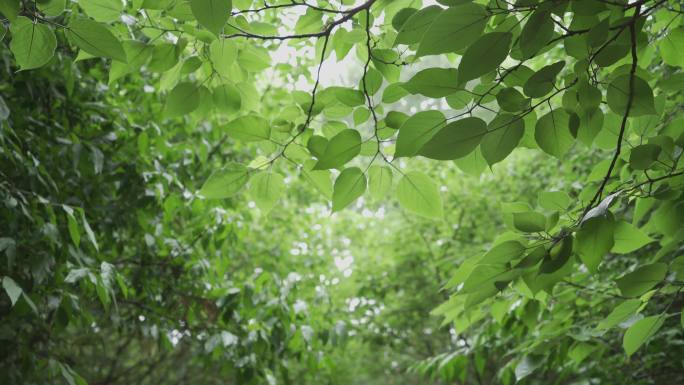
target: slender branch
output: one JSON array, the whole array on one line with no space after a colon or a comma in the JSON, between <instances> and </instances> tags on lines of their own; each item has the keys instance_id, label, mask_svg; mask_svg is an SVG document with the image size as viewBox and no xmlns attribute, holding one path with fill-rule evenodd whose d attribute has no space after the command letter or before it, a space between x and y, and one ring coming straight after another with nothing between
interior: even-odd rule
<instances>
[{"instance_id":1,"label":"slender branch","mask_svg":"<svg viewBox=\"0 0 684 385\"><path fill-rule=\"evenodd\" d=\"M622 118L620 129L617 140L616 149L607 172L595 194L583 212L582 218L593 208L594 204L600 201L603 192L607 184L610 179L616 163L621 153L623 140L626 129L628 118L632 107L634 96L634 80L636 76L636 71L638 64L636 33L636 22L640 14L640 5L636 7L635 12L629 27L631 43L631 51L632 61L630 70L629 87L625 112Z\"/></svg>"}]
</instances>

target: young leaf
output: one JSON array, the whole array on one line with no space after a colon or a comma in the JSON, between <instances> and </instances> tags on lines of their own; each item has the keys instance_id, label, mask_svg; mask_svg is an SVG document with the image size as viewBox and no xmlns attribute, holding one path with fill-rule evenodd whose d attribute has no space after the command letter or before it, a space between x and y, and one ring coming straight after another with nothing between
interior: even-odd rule
<instances>
[{"instance_id":1,"label":"young leaf","mask_svg":"<svg viewBox=\"0 0 684 385\"><path fill-rule=\"evenodd\" d=\"M88 19L73 19L66 30L67 37L70 41L79 48L93 56L111 58L123 62L127 62L127 58L121 42L113 35L105 25Z\"/></svg>"},{"instance_id":2,"label":"young leaf","mask_svg":"<svg viewBox=\"0 0 684 385\"><path fill-rule=\"evenodd\" d=\"M481 141L487 132L487 125L482 119L475 117L470 117L458 120L447 125L438 132L426 143L420 149L419 154L431 159L444 160L451 160L464 157L473 151Z\"/></svg>"},{"instance_id":3,"label":"young leaf","mask_svg":"<svg viewBox=\"0 0 684 385\"><path fill-rule=\"evenodd\" d=\"M192 12L199 24L214 34L218 36L222 30L229 17L232 6L232 0L190 0L190 5Z\"/></svg>"},{"instance_id":4,"label":"young leaf","mask_svg":"<svg viewBox=\"0 0 684 385\"><path fill-rule=\"evenodd\" d=\"M386 166L371 166L368 172L369 178L369 191L372 198L376 200L384 199L392 185L392 172L390 168Z\"/></svg>"},{"instance_id":5,"label":"young leaf","mask_svg":"<svg viewBox=\"0 0 684 385\"><path fill-rule=\"evenodd\" d=\"M634 323L625 333L623 339L623 347L627 355L630 356L634 353L651 337L661 328L665 320L665 315L658 315L656 316L650 316L642 319Z\"/></svg>"},{"instance_id":6,"label":"young leaf","mask_svg":"<svg viewBox=\"0 0 684 385\"><path fill-rule=\"evenodd\" d=\"M433 98L440 98L454 93L461 89L458 84L457 77L457 71L454 69L440 68L429 68L419 72L401 86L412 94L419 94Z\"/></svg>"},{"instance_id":7,"label":"young leaf","mask_svg":"<svg viewBox=\"0 0 684 385\"><path fill-rule=\"evenodd\" d=\"M324 153L319 159L313 169L316 170L328 169L341 167L358 155L361 149L361 137L358 131L351 129L344 129L332 138L327 145Z\"/></svg>"},{"instance_id":8,"label":"young leaf","mask_svg":"<svg viewBox=\"0 0 684 385\"><path fill-rule=\"evenodd\" d=\"M33 22L25 16L19 16L10 24L10 31L12 34L12 40L10 44L10 48L20 69L24 70L36 68L43 66L52 58L57 44L55 36L52 30L46 25Z\"/></svg>"},{"instance_id":9,"label":"young leaf","mask_svg":"<svg viewBox=\"0 0 684 385\"><path fill-rule=\"evenodd\" d=\"M489 16L484 6L472 3L467 3L451 7L443 11L436 17L432 16L431 23L423 35L416 53L417 56L422 56L456 52L472 44L483 32L488 20ZM412 23L414 18L418 19L419 11L407 21L402 30ZM397 39L399 43L409 44L415 41L406 42L400 40L401 32Z\"/></svg>"},{"instance_id":10,"label":"young leaf","mask_svg":"<svg viewBox=\"0 0 684 385\"><path fill-rule=\"evenodd\" d=\"M443 114L438 111L431 110L429 111L422 111L417 113L406 120L399 129L396 145L395 158L415 156L423 146L426 143L443 127L446 122Z\"/></svg>"},{"instance_id":11,"label":"young leaf","mask_svg":"<svg viewBox=\"0 0 684 385\"><path fill-rule=\"evenodd\" d=\"M633 272L627 274L620 278L616 279L616 282L623 296L634 297L642 295L662 281L666 276L668 268L666 264L662 263L654 263L646 265L640 267Z\"/></svg>"},{"instance_id":12,"label":"young leaf","mask_svg":"<svg viewBox=\"0 0 684 385\"><path fill-rule=\"evenodd\" d=\"M488 126L488 131L482 140L481 147L482 155L490 166L505 159L518 145L524 133L524 124L523 120L514 115L504 113L499 115L490 122Z\"/></svg>"},{"instance_id":13,"label":"young leaf","mask_svg":"<svg viewBox=\"0 0 684 385\"><path fill-rule=\"evenodd\" d=\"M479 77L497 69L500 64L505 60L508 55L513 35L508 32L492 32L481 36L467 48L462 58L458 68L458 82L463 85L468 81Z\"/></svg>"},{"instance_id":14,"label":"young leaf","mask_svg":"<svg viewBox=\"0 0 684 385\"><path fill-rule=\"evenodd\" d=\"M249 177L247 168L240 164L234 163L230 163L222 169L211 174L210 176L200 189L199 194L208 199L221 199L230 197L236 194L247 182Z\"/></svg>"},{"instance_id":15,"label":"young leaf","mask_svg":"<svg viewBox=\"0 0 684 385\"><path fill-rule=\"evenodd\" d=\"M265 213L270 212L272 208L276 205L285 188L284 178L279 174L271 172L260 172L250 179L250 191L252 196L255 200L256 206Z\"/></svg>"},{"instance_id":16,"label":"young leaf","mask_svg":"<svg viewBox=\"0 0 684 385\"><path fill-rule=\"evenodd\" d=\"M434 218L439 219L443 217L442 200L438 188L428 176L420 172L414 171L405 174L399 182L397 188L397 198L402 207L415 214L429 218Z\"/></svg>"},{"instance_id":17,"label":"young leaf","mask_svg":"<svg viewBox=\"0 0 684 385\"><path fill-rule=\"evenodd\" d=\"M337 178L334 183L332 200L333 204L332 211L335 212L342 210L361 196L365 192L367 184L366 177L360 169L356 167L351 167L343 170Z\"/></svg>"},{"instance_id":18,"label":"young leaf","mask_svg":"<svg viewBox=\"0 0 684 385\"><path fill-rule=\"evenodd\" d=\"M236 119L227 124L225 128L229 135L235 138L246 142L268 140L270 137L271 127L268 121L260 116L252 115L248 115Z\"/></svg>"}]
</instances>

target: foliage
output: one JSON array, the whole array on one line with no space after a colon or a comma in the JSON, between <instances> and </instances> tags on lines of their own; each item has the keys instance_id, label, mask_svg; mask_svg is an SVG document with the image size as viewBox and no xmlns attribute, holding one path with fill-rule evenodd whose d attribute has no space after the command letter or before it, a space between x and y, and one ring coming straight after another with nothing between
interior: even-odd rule
<instances>
[{"instance_id":1,"label":"foliage","mask_svg":"<svg viewBox=\"0 0 684 385\"><path fill-rule=\"evenodd\" d=\"M671 0L437 0L294 1L210 0L40 0L0 0L3 76L0 86L0 178L1 218L0 381L9 384L66 382L70 384L161 383L425 383L503 384L676 383L684 381L682 330L684 171L680 163L683 147L684 31L682 3ZM325 80L341 67L351 71L339 84Z\"/></svg>"}]
</instances>

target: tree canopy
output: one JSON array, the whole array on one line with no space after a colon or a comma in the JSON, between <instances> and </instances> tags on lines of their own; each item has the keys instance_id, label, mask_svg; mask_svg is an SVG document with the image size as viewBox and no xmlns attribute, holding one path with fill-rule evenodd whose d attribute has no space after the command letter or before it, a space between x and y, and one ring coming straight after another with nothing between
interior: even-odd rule
<instances>
[{"instance_id":1,"label":"tree canopy","mask_svg":"<svg viewBox=\"0 0 684 385\"><path fill-rule=\"evenodd\" d=\"M684 165L684 3L671 0L0 0L0 349L0 384L467 384L672 384L684 382Z\"/></svg>"}]
</instances>

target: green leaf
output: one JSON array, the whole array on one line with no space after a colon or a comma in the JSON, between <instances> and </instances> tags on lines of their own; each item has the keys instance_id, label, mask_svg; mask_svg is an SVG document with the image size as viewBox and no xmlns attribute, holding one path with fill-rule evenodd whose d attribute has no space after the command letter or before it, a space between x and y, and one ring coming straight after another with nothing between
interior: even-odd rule
<instances>
[{"instance_id":1,"label":"green leaf","mask_svg":"<svg viewBox=\"0 0 684 385\"><path fill-rule=\"evenodd\" d=\"M378 200L385 198L392 185L392 172L390 168L386 166L371 166L368 171L369 181L369 191L372 198Z\"/></svg>"},{"instance_id":2,"label":"green leaf","mask_svg":"<svg viewBox=\"0 0 684 385\"><path fill-rule=\"evenodd\" d=\"M43 2L38 2L38 8L47 16L53 17L58 16L64 12L66 5L66 0L48 0Z\"/></svg>"},{"instance_id":3,"label":"green leaf","mask_svg":"<svg viewBox=\"0 0 684 385\"><path fill-rule=\"evenodd\" d=\"M235 138L246 142L255 141L269 140L271 131L270 123L265 119L259 116L253 115L248 115L236 119L227 124L225 128L229 135Z\"/></svg>"},{"instance_id":4,"label":"green leaf","mask_svg":"<svg viewBox=\"0 0 684 385\"><path fill-rule=\"evenodd\" d=\"M408 81L401 86L412 94L421 94L428 97L435 98L440 98L454 93L461 89L458 84L457 77L457 71L454 69L440 68L429 68L419 72Z\"/></svg>"},{"instance_id":5,"label":"green leaf","mask_svg":"<svg viewBox=\"0 0 684 385\"><path fill-rule=\"evenodd\" d=\"M396 13L392 19L392 25L395 30L399 31L404 24L408 19L411 16L419 10L415 8L403 8Z\"/></svg>"},{"instance_id":6,"label":"green leaf","mask_svg":"<svg viewBox=\"0 0 684 385\"><path fill-rule=\"evenodd\" d=\"M198 193L208 199L221 199L233 196L247 183L249 175L247 168L240 164L234 163L230 163L222 169L211 174Z\"/></svg>"},{"instance_id":7,"label":"green leaf","mask_svg":"<svg viewBox=\"0 0 684 385\"><path fill-rule=\"evenodd\" d=\"M482 155L490 166L503 160L516 148L524 134L524 124L523 120L514 115L504 113L499 115L490 122L488 126L488 131L482 140L481 147Z\"/></svg>"},{"instance_id":8,"label":"green leaf","mask_svg":"<svg viewBox=\"0 0 684 385\"><path fill-rule=\"evenodd\" d=\"M338 168L344 165L358 155L361 149L361 137L358 131L351 129L344 129L332 138L327 145L324 153L319 159L313 169L316 170Z\"/></svg>"},{"instance_id":9,"label":"green leaf","mask_svg":"<svg viewBox=\"0 0 684 385\"><path fill-rule=\"evenodd\" d=\"M516 381L520 381L534 372L539 366L543 364L543 360L529 356L524 356L520 362L516 365L515 370L515 377Z\"/></svg>"},{"instance_id":10,"label":"green leaf","mask_svg":"<svg viewBox=\"0 0 684 385\"><path fill-rule=\"evenodd\" d=\"M164 108L164 115L167 117L173 117L185 115L195 110L199 106L200 98L200 87L193 83L189 82L181 82L175 86L167 96L167 99Z\"/></svg>"},{"instance_id":11,"label":"green leaf","mask_svg":"<svg viewBox=\"0 0 684 385\"><path fill-rule=\"evenodd\" d=\"M356 167L351 167L343 170L337 178L334 183L332 200L333 204L332 211L335 212L342 210L361 196L365 192L367 184L366 177L360 169Z\"/></svg>"},{"instance_id":12,"label":"green leaf","mask_svg":"<svg viewBox=\"0 0 684 385\"><path fill-rule=\"evenodd\" d=\"M190 5L192 12L199 24L214 34L218 36L221 32L229 17L232 6L232 0L190 0Z\"/></svg>"},{"instance_id":13,"label":"green leaf","mask_svg":"<svg viewBox=\"0 0 684 385\"><path fill-rule=\"evenodd\" d=\"M227 39L217 39L212 42L209 48L209 56L215 70L221 75L225 77L230 77L231 73L231 67L236 61L238 54L238 49L236 44L234 41Z\"/></svg>"},{"instance_id":14,"label":"green leaf","mask_svg":"<svg viewBox=\"0 0 684 385\"><path fill-rule=\"evenodd\" d=\"M579 103L581 107L584 111L593 111L599 107L601 103L602 99L602 94L600 90L589 83L584 81L577 86L578 92L578 97Z\"/></svg>"},{"instance_id":15,"label":"green leaf","mask_svg":"<svg viewBox=\"0 0 684 385\"><path fill-rule=\"evenodd\" d=\"M73 209L71 212L67 211L68 230L73 243L77 248L80 244L80 233L77 221L73 214Z\"/></svg>"},{"instance_id":16,"label":"green leaf","mask_svg":"<svg viewBox=\"0 0 684 385\"><path fill-rule=\"evenodd\" d=\"M385 124L389 127L393 129L398 129L405 123L409 116L402 112L396 111L391 111L386 114L385 120Z\"/></svg>"},{"instance_id":17,"label":"green leaf","mask_svg":"<svg viewBox=\"0 0 684 385\"><path fill-rule=\"evenodd\" d=\"M12 40L10 44L10 48L14 56L17 63L22 70L37 68L47 64L54 54L57 42L53 31L47 26L43 24L35 24L29 19L23 16L19 16L10 24L10 31L12 34Z\"/></svg>"},{"instance_id":18,"label":"green leaf","mask_svg":"<svg viewBox=\"0 0 684 385\"><path fill-rule=\"evenodd\" d=\"M23 292L22 288L11 278L6 275L2 280L2 284L5 291L9 297L11 301L12 306L14 306Z\"/></svg>"},{"instance_id":19,"label":"green leaf","mask_svg":"<svg viewBox=\"0 0 684 385\"><path fill-rule=\"evenodd\" d=\"M513 37L511 33L505 32L492 32L481 36L467 48L460 62L458 69L458 82L463 85L468 81L479 77L497 69L501 63L505 60L508 55Z\"/></svg>"},{"instance_id":20,"label":"green leaf","mask_svg":"<svg viewBox=\"0 0 684 385\"><path fill-rule=\"evenodd\" d=\"M484 255L480 261L477 262L480 264L503 264L508 263L522 255L526 249L522 243L514 240L508 240L510 241L505 241L496 245Z\"/></svg>"},{"instance_id":21,"label":"green leaf","mask_svg":"<svg viewBox=\"0 0 684 385\"><path fill-rule=\"evenodd\" d=\"M632 169L637 170L645 170L649 169L658 158L661 152L661 147L656 144L649 143L636 146L631 150L630 155L629 162Z\"/></svg>"},{"instance_id":22,"label":"green leaf","mask_svg":"<svg viewBox=\"0 0 684 385\"><path fill-rule=\"evenodd\" d=\"M569 116L564 110L556 109L539 118L535 127L535 138L536 142L543 151L558 158L562 157L570 148L574 144L574 139L571 134L569 127Z\"/></svg>"},{"instance_id":23,"label":"green leaf","mask_svg":"<svg viewBox=\"0 0 684 385\"><path fill-rule=\"evenodd\" d=\"M396 145L395 158L408 157L417 155L419 151L446 123L444 115L440 111L431 110L419 112L407 119L402 125L399 130Z\"/></svg>"},{"instance_id":24,"label":"green leaf","mask_svg":"<svg viewBox=\"0 0 684 385\"><path fill-rule=\"evenodd\" d=\"M614 234L615 244L611 250L613 253L624 254L632 252L637 250L654 241L653 239L631 224L625 221L619 221L616 225Z\"/></svg>"},{"instance_id":25,"label":"green leaf","mask_svg":"<svg viewBox=\"0 0 684 385\"><path fill-rule=\"evenodd\" d=\"M318 158L322 157L325 152L326 148L327 148L328 142L327 138L318 135L314 135L307 141L307 148L311 154Z\"/></svg>"},{"instance_id":26,"label":"green leaf","mask_svg":"<svg viewBox=\"0 0 684 385\"><path fill-rule=\"evenodd\" d=\"M513 221L515 228L523 232L531 233L544 231L546 227L546 217L542 214L535 212L530 211L524 212L513 213Z\"/></svg>"},{"instance_id":27,"label":"green leaf","mask_svg":"<svg viewBox=\"0 0 684 385\"><path fill-rule=\"evenodd\" d=\"M0 13L6 17L10 22L14 22L16 19L21 8L21 0L0 0Z\"/></svg>"},{"instance_id":28,"label":"green leaf","mask_svg":"<svg viewBox=\"0 0 684 385\"><path fill-rule=\"evenodd\" d=\"M419 42L427 29L431 26L431 25L437 16L442 14L442 8L436 5L432 5L421 9L409 16L401 26L395 39L394 45L401 44L411 44Z\"/></svg>"},{"instance_id":29,"label":"green leaf","mask_svg":"<svg viewBox=\"0 0 684 385\"><path fill-rule=\"evenodd\" d=\"M123 3L119 0L79 0L78 5L83 8L87 15L99 22L110 22L118 20L123 10Z\"/></svg>"},{"instance_id":30,"label":"green leaf","mask_svg":"<svg viewBox=\"0 0 684 385\"><path fill-rule=\"evenodd\" d=\"M655 263L646 265L640 267L633 272L627 274L615 280L623 296L634 297L642 295L654 287L664 279L667 273L668 268L666 264L662 263Z\"/></svg>"},{"instance_id":31,"label":"green leaf","mask_svg":"<svg viewBox=\"0 0 684 385\"><path fill-rule=\"evenodd\" d=\"M591 272L596 272L602 260L604 255L610 251L614 244L614 222L610 217L598 216L585 220L581 227L577 232L575 238L575 249L582 261Z\"/></svg>"},{"instance_id":32,"label":"green leaf","mask_svg":"<svg viewBox=\"0 0 684 385\"><path fill-rule=\"evenodd\" d=\"M109 76L109 84L113 83L117 80L129 73L140 70L147 62L150 58L152 53L151 47L142 42L134 40L125 40L122 44L128 60L128 63L124 63L119 61L112 61Z\"/></svg>"},{"instance_id":33,"label":"green leaf","mask_svg":"<svg viewBox=\"0 0 684 385\"><path fill-rule=\"evenodd\" d=\"M97 251L99 251L99 246L96 239L95 235L87 220L84 209L78 208L79 213L80 211L81 217L81 221L87 237L90 242Z\"/></svg>"},{"instance_id":34,"label":"green leaf","mask_svg":"<svg viewBox=\"0 0 684 385\"><path fill-rule=\"evenodd\" d=\"M634 75L633 86L633 93L631 101L631 107L629 111L629 116L631 117L647 115L656 113L654 101L653 92L648 83L637 75ZM626 113L628 104L630 100L630 83L631 75L627 74L616 77L608 86L606 99L609 107L616 114L622 116Z\"/></svg>"},{"instance_id":35,"label":"green leaf","mask_svg":"<svg viewBox=\"0 0 684 385\"><path fill-rule=\"evenodd\" d=\"M545 46L552 39L554 28L554 24L550 12L543 10L536 10L529 18L522 30L519 42L520 50L524 58L531 58Z\"/></svg>"},{"instance_id":36,"label":"green leaf","mask_svg":"<svg viewBox=\"0 0 684 385\"><path fill-rule=\"evenodd\" d=\"M365 104L365 97L362 91L355 89L344 87L330 87L325 90L332 90L337 100L349 107L356 107Z\"/></svg>"},{"instance_id":37,"label":"green leaf","mask_svg":"<svg viewBox=\"0 0 684 385\"><path fill-rule=\"evenodd\" d=\"M231 84L226 84L215 87L212 91L212 99L214 105L220 114L230 114L239 111L242 105L242 97L239 89L235 86Z\"/></svg>"},{"instance_id":38,"label":"green leaf","mask_svg":"<svg viewBox=\"0 0 684 385\"><path fill-rule=\"evenodd\" d=\"M626 321L634 315L635 315L642 305L642 301L639 299L629 299L624 301L619 305L614 308L609 315L598 324L597 329L602 330L606 330L611 328L621 323Z\"/></svg>"},{"instance_id":39,"label":"green leaf","mask_svg":"<svg viewBox=\"0 0 684 385\"><path fill-rule=\"evenodd\" d=\"M684 27L680 27L673 29L660 41L658 46L663 60L667 65L684 67Z\"/></svg>"},{"instance_id":40,"label":"green leaf","mask_svg":"<svg viewBox=\"0 0 684 385\"><path fill-rule=\"evenodd\" d=\"M309 171L303 170L303 173L302 173L307 180L312 185L327 199L332 199L333 189L333 185L331 179L331 172L328 170L313 170Z\"/></svg>"},{"instance_id":41,"label":"green leaf","mask_svg":"<svg viewBox=\"0 0 684 385\"><path fill-rule=\"evenodd\" d=\"M178 50L176 45L169 43L159 43L161 44L154 45L152 49L151 58L148 67L151 72L166 72L178 64Z\"/></svg>"},{"instance_id":42,"label":"green leaf","mask_svg":"<svg viewBox=\"0 0 684 385\"><path fill-rule=\"evenodd\" d=\"M465 48L474 42L483 32L489 18L486 8L480 4L468 3L448 8L437 15L431 14L429 19L431 23L423 35L416 53L417 57L455 52ZM400 39L403 31L408 27L418 23L421 10L408 19L397 37L397 42L407 44L417 42L417 40Z\"/></svg>"},{"instance_id":43,"label":"green leaf","mask_svg":"<svg viewBox=\"0 0 684 385\"><path fill-rule=\"evenodd\" d=\"M570 204L571 200L569 196L564 192L560 191L551 191L547 192L540 192L538 195L538 201L540 206L548 210L560 211L562 212L566 210Z\"/></svg>"},{"instance_id":44,"label":"green leaf","mask_svg":"<svg viewBox=\"0 0 684 385\"><path fill-rule=\"evenodd\" d=\"M419 154L428 158L440 160L451 160L464 157L473 151L479 144L487 132L487 125L482 119L474 117L468 117L451 123L447 125L438 132L420 149Z\"/></svg>"},{"instance_id":45,"label":"green leaf","mask_svg":"<svg viewBox=\"0 0 684 385\"><path fill-rule=\"evenodd\" d=\"M1 95L0 98L0 121L7 120L10 115L11 111L2 97Z\"/></svg>"},{"instance_id":46,"label":"green leaf","mask_svg":"<svg viewBox=\"0 0 684 385\"><path fill-rule=\"evenodd\" d=\"M665 315L658 315L656 316L650 316L642 319L634 323L625 333L623 339L623 347L627 355L630 356L634 353L650 338L661 328L665 320Z\"/></svg>"},{"instance_id":47,"label":"green leaf","mask_svg":"<svg viewBox=\"0 0 684 385\"><path fill-rule=\"evenodd\" d=\"M79 48L94 56L114 59L123 62L127 62L127 58L121 42L113 35L105 25L88 19L73 19L70 23L66 31L67 36L70 41Z\"/></svg>"},{"instance_id":48,"label":"green leaf","mask_svg":"<svg viewBox=\"0 0 684 385\"><path fill-rule=\"evenodd\" d=\"M277 203L285 189L284 177L279 174L271 172L260 172L252 177L250 181L250 191L251 195L254 199L258 208L265 213L268 213Z\"/></svg>"},{"instance_id":49,"label":"green leaf","mask_svg":"<svg viewBox=\"0 0 684 385\"><path fill-rule=\"evenodd\" d=\"M397 198L401 206L408 211L427 218L434 218L439 219L443 217L442 200L438 187L434 183L431 178L421 172L414 171L404 174L397 186Z\"/></svg>"},{"instance_id":50,"label":"green leaf","mask_svg":"<svg viewBox=\"0 0 684 385\"><path fill-rule=\"evenodd\" d=\"M238 59L238 63L243 70L250 72L259 72L271 67L271 59L267 50L262 47L248 45L243 47L239 52Z\"/></svg>"},{"instance_id":51,"label":"green leaf","mask_svg":"<svg viewBox=\"0 0 684 385\"><path fill-rule=\"evenodd\" d=\"M502 89L496 96L497 102L503 111L516 112L526 110L530 108L530 99L527 98L517 90L513 87Z\"/></svg>"},{"instance_id":52,"label":"green leaf","mask_svg":"<svg viewBox=\"0 0 684 385\"><path fill-rule=\"evenodd\" d=\"M464 281L463 286L458 292L463 294L486 290L499 289L495 286L497 282L504 282L509 281L514 272L503 264L477 264L474 268L466 280Z\"/></svg>"},{"instance_id":53,"label":"green leaf","mask_svg":"<svg viewBox=\"0 0 684 385\"><path fill-rule=\"evenodd\" d=\"M566 62L560 61L555 63L545 66L528 78L523 87L523 92L528 96L532 98L540 98L546 95L553 90L557 76L564 67Z\"/></svg>"}]
</instances>

